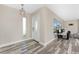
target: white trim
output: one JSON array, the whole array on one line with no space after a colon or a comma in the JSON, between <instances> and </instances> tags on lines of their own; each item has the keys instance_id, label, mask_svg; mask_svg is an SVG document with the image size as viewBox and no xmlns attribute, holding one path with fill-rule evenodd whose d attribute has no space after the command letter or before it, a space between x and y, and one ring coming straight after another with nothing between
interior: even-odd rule
<instances>
[{"instance_id":1,"label":"white trim","mask_svg":"<svg viewBox=\"0 0 79 59\"><path fill-rule=\"evenodd\" d=\"M54 41L52 40L56 40L54 39L56 38L52 39L43 45L46 46L52 42Z\"/></svg>"},{"instance_id":2,"label":"white trim","mask_svg":"<svg viewBox=\"0 0 79 59\"><path fill-rule=\"evenodd\" d=\"M4 44L0 46L0 48L5 47L11 45L22 42L28 40L32 40L32 38L28 39L25 39L13 42Z\"/></svg>"},{"instance_id":3,"label":"white trim","mask_svg":"<svg viewBox=\"0 0 79 59\"><path fill-rule=\"evenodd\" d=\"M44 43L40 42L38 42L42 45L44 45Z\"/></svg>"},{"instance_id":4,"label":"white trim","mask_svg":"<svg viewBox=\"0 0 79 59\"><path fill-rule=\"evenodd\" d=\"M41 45L46 46L52 42L52 41L56 39L54 38L55 39L51 39L51 40L45 43L39 42Z\"/></svg>"},{"instance_id":5,"label":"white trim","mask_svg":"<svg viewBox=\"0 0 79 59\"><path fill-rule=\"evenodd\" d=\"M45 43L38 41L41 45L46 46L54 40L57 38L53 38L55 39L52 39L49 41ZM37 40L36 39L36 41L37 41Z\"/></svg>"},{"instance_id":6,"label":"white trim","mask_svg":"<svg viewBox=\"0 0 79 59\"><path fill-rule=\"evenodd\" d=\"M41 43L39 43L43 45L43 48L39 49L37 52L33 53L36 54L43 50L45 48L46 48L47 45L55 40L56 39L53 39L51 40L47 43L45 44Z\"/></svg>"}]
</instances>

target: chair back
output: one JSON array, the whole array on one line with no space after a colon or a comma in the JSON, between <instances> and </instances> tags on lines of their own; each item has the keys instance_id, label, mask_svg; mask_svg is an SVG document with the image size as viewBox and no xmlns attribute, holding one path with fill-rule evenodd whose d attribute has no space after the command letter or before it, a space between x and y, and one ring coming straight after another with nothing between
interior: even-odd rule
<instances>
[{"instance_id":1,"label":"chair back","mask_svg":"<svg viewBox=\"0 0 79 59\"><path fill-rule=\"evenodd\" d=\"M69 39L71 32L72 31L68 31L67 34L67 39Z\"/></svg>"},{"instance_id":2,"label":"chair back","mask_svg":"<svg viewBox=\"0 0 79 59\"><path fill-rule=\"evenodd\" d=\"M69 31L68 30L67 35L70 35L71 31Z\"/></svg>"}]
</instances>

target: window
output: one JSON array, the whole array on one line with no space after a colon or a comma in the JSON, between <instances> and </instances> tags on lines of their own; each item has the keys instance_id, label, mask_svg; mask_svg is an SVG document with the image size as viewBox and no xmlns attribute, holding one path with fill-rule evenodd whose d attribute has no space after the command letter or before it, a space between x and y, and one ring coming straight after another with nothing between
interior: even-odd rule
<instances>
[{"instance_id":1,"label":"window","mask_svg":"<svg viewBox=\"0 0 79 59\"><path fill-rule=\"evenodd\" d=\"M53 24L54 28L58 28L62 26L61 25L60 21L59 21L55 19L54 18Z\"/></svg>"},{"instance_id":2,"label":"window","mask_svg":"<svg viewBox=\"0 0 79 59\"><path fill-rule=\"evenodd\" d=\"M23 36L27 35L26 34L26 17L23 17L22 20L23 24L22 22L23 26L22 24L23 30Z\"/></svg>"}]
</instances>

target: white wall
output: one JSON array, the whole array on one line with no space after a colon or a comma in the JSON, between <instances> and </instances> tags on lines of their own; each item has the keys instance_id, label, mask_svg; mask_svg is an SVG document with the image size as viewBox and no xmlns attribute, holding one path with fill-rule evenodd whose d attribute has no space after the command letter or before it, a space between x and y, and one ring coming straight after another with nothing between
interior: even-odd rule
<instances>
[{"instance_id":1,"label":"white wall","mask_svg":"<svg viewBox=\"0 0 79 59\"><path fill-rule=\"evenodd\" d=\"M29 13L29 15L27 15L27 39L33 38L32 37L32 17Z\"/></svg>"},{"instance_id":2,"label":"white wall","mask_svg":"<svg viewBox=\"0 0 79 59\"><path fill-rule=\"evenodd\" d=\"M65 24L65 30L67 31L71 31L72 34L77 33L78 33L78 29L79 25L78 24L78 20L68 20L70 21L65 21L64 26ZM69 24L73 24L73 26L69 26Z\"/></svg>"},{"instance_id":3,"label":"white wall","mask_svg":"<svg viewBox=\"0 0 79 59\"><path fill-rule=\"evenodd\" d=\"M18 12L18 10L12 8L2 5L0 5L0 45L4 45L7 44L18 41L22 40L22 21L20 16Z\"/></svg>"},{"instance_id":4,"label":"white wall","mask_svg":"<svg viewBox=\"0 0 79 59\"><path fill-rule=\"evenodd\" d=\"M45 16L46 18L45 14L46 16L44 8L40 8L40 9L33 13L32 12L32 17L38 16L36 18L37 21L38 19L38 25L39 23L38 29L39 37L38 35L39 38L34 39L40 42L38 43L45 44L45 40L46 30L46 20ZM37 36L37 34L34 34L34 36ZM32 32L32 34L33 34L33 33Z\"/></svg>"},{"instance_id":5,"label":"white wall","mask_svg":"<svg viewBox=\"0 0 79 59\"><path fill-rule=\"evenodd\" d=\"M59 17L53 12L47 8L45 8L46 10L47 15L44 17L47 19L45 19L47 23L46 24L46 31L47 29L46 33L45 42L46 44L51 42L51 41L55 39L54 35L53 31L54 33L53 29L55 28L51 25L53 24L53 20L56 19L61 22L62 27L63 29L63 20Z\"/></svg>"},{"instance_id":6,"label":"white wall","mask_svg":"<svg viewBox=\"0 0 79 59\"><path fill-rule=\"evenodd\" d=\"M53 31L52 22L54 18L57 18L61 23L63 26L63 22L61 18L60 18L46 7L42 7L44 8L41 8L32 14L32 16L37 15L40 17L40 23L39 21L40 25L40 33L39 31L40 35L40 43L44 44L42 45L47 45L49 43L53 40L55 39Z\"/></svg>"}]
</instances>

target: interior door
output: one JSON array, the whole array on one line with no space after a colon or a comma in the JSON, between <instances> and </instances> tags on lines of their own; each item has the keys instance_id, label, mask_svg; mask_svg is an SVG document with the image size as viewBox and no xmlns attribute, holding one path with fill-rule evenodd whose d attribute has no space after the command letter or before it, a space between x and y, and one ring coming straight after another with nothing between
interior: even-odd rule
<instances>
[{"instance_id":1,"label":"interior door","mask_svg":"<svg viewBox=\"0 0 79 59\"><path fill-rule=\"evenodd\" d=\"M39 17L36 15L32 17L32 38L36 40L37 41L39 41Z\"/></svg>"}]
</instances>

